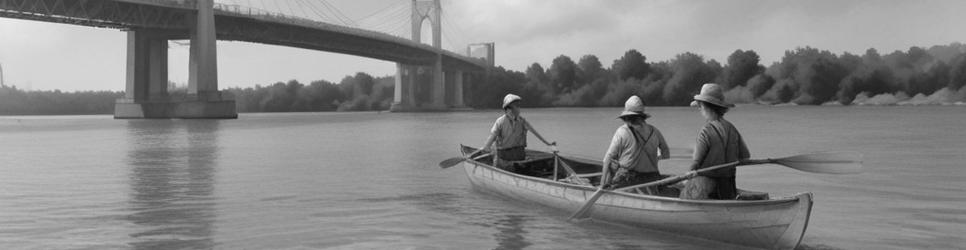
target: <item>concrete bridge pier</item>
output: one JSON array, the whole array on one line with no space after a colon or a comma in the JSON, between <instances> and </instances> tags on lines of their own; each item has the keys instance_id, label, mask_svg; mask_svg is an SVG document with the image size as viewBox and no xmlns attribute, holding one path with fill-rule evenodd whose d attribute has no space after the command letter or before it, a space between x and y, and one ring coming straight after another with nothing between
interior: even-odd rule
<instances>
[{"instance_id":1,"label":"concrete bridge pier","mask_svg":"<svg viewBox=\"0 0 966 250\"><path fill-rule=\"evenodd\" d=\"M415 82L416 66L407 65L401 63L397 63L397 73L395 77L394 96L394 102L391 104L390 111L397 112L413 111L416 106L414 92L415 91L413 83Z\"/></svg>"},{"instance_id":2,"label":"concrete bridge pier","mask_svg":"<svg viewBox=\"0 0 966 250\"><path fill-rule=\"evenodd\" d=\"M216 39L213 6L213 0L199 0L197 17L190 35L191 42L189 58L189 79L188 94L186 98L176 100L169 97L167 90L167 42L169 37L163 31L141 30L128 30L126 94L124 98L117 101L115 107L115 119L161 118L238 118L234 100L223 97L217 87Z\"/></svg>"},{"instance_id":3,"label":"concrete bridge pier","mask_svg":"<svg viewBox=\"0 0 966 250\"><path fill-rule=\"evenodd\" d=\"M463 96L464 72L460 71L445 71L431 67L408 65L397 63L397 73L395 77L394 100L389 110L393 112L445 111L457 109L466 109Z\"/></svg>"},{"instance_id":4,"label":"concrete bridge pier","mask_svg":"<svg viewBox=\"0 0 966 250\"><path fill-rule=\"evenodd\" d=\"M431 110L445 110L448 108L446 104L446 76L442 68L442 60L438 54L436 62L431 71L432 79L431 84L430 82L432 92L431 99L431 103L428 108Z\"/></svg>"},{"instance_id":5,"label":"concrete bridge pier","mask_svg":"<svg viewBox=\"0 0 966 250\"><path fill-rule=\"evenodd\" d=\"M453 96L452 108L461 109L466 109L466 107L463 99L464 95L463 93L464 77L464 72L460 71L456 71L452 73L454 82L453 85L453 92L452 90Z\"/></svg>"}]
</instances>

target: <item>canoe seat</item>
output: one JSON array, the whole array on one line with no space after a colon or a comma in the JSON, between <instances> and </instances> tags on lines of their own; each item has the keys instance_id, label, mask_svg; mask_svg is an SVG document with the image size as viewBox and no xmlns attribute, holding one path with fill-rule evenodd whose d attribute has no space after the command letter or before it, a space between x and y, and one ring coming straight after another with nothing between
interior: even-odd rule
<instances>
[{"instance_id":1,"label":"canoe seat","mask_svg":"<svg viewBox=\"0 0 966 250\"><path fill-rule=\"evenodd\" d=\"M738 195L735 200L767 200L770 198L768 193L755 191L743 190L739 189L738 191Z\"/></svg>"}]
</instances>

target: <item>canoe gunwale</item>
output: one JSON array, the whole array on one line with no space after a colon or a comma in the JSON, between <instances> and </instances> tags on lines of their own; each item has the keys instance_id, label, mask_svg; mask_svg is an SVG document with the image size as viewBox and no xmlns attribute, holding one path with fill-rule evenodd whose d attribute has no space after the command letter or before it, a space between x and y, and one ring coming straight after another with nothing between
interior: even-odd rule
<instances>
[{"instance_id":1,"label":"canoe gunwale","mask_svg":"<svg viewBox=\"0 0 966 250\"><path fill-rule=\"evenodd\" d=\"M605 194L623 196L635 199L643 199L668 202L674 202L691 203L699 205L743 205L752 206L790 202L797 202L803 193L799 193L789 197L781 197L764 200L696 200L640 194L623 191L604 190ZM581 185L550 180L545 178L523 175L511 172L495 167L490 164L472 159L467 159L466 162L497 172L514 177L561 187L575 189L580 189L591 192L595 192L598 187ZM579 157L561 154L561 157L583 162L596 164L597 162ZM469 147L461 144L461 148L471 148Z\"/></svg>"}]
</instances>

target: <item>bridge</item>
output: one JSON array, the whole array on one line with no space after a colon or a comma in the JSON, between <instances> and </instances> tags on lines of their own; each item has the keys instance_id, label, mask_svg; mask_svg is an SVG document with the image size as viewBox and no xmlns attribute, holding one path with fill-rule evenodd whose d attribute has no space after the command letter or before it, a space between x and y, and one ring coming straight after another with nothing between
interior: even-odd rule
<instances>
[{"instance_id":1,"label":"bridge","mask_svg":"<svg viewBox=\"0 0 966 250\"><path fill-rule=\"evenodd\" d=\"M477 57L468 56L470 49L464 54L443 50L441 44L441 8L439 0L412 0L410 20L412 26L410 39L381 32L266 11L246 6L216 3L212 0L0 0L0 17L118 29L127 33L127 54L125 96L115 103L115 118L237 118L234 100L218 90L216 51L216 40L240 41L285 46L347 54L388 61L396 62L395 91L391 111L437 111L463 107L463 86L467 80L477 79L493 66L493 43L482 44L483 56ZM168 40L190 40L189 56L188 95L184 98L175 98L167 95ZM424 19L432 24L432 45L421 43L421 32Z\"/></svg>"}]
</instances>

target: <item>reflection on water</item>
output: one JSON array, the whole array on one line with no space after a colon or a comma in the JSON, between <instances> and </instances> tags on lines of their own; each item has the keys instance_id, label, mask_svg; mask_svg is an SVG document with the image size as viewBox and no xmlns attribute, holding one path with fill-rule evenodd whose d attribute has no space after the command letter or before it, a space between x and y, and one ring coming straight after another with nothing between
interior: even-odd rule
<instances>
[{"instance_id":1,"label":"reflection on water","mask_svg":"<svg viewBox=\"0 0 966 250\"><path fill-rule=\"evenodd\" d=\"M496 249L521 249L530 245L531 245L524 237L525 232L523 225L526 221L526 216L514 214L509 214L496 221L495 225L498 230L498 232L494 235L498 242Z\"/></svg>"},{"instance_id":2,"label":"reflection on water","mask_svg":"<svg viewBox=\"0 0 966 250\"><path fill-rule=\"evenodd\" d=\"M130 208L132 212L126 219L140 228L129 235L133 239L129 244L138 249L179 249L190 248L203 249L213 247L212 232L215 218L213 193L215 180L215 172L218 155L218 136L219 120L132 120L127 123L129 150L127 160L131 167L130 182L131 189L130 200Z\"/></svg>"},{"instance_id":3,"label":"reflection on water","mask_svg":"<svg viewBox=\"0 0 966 250\"><path fill-rule=\"evenodd\" d=\"M0 249L288 249L323 248L350 249L721 249L720 243L664 232L656 232L592 221L571 224L565 219L573 213L474 191L461 168L439 169L438 161L457 155L456 145L481 143L499 111L450 113L338 113L250 114L233 121L156 120L113 120L110 116L84 117L24 118L22 124L0 124ZM748 136L748 144L756 158L820 151L860 151L866 154L867 173L846 176L810 174L776 166L750 167L739 172L739 186L783 196L801 192L814 192L816 200L801 249L960 249L966 239L966 210L963 142L966 138L962 107L756 107L740 107L728 115ZM618 122L612 118L621 108L596 109L528 109L527 119L540 122L541 133L561 142L561 151L593 156L602 155ZM650 110L672 148L690 148L703 121L692 108L658 107ZM669 174L682 173L687 166L683 161L670 161L660 167Z\"/></svg>"}]
</instances>

